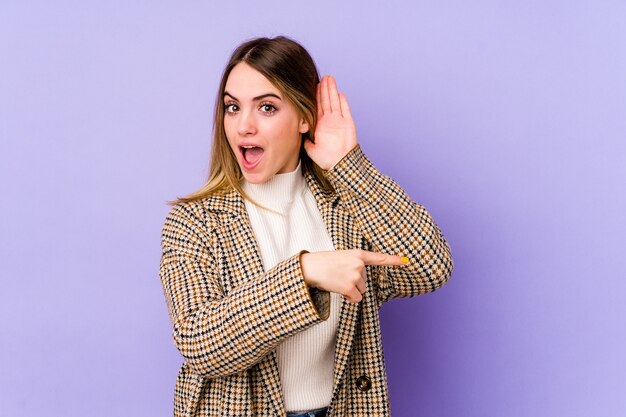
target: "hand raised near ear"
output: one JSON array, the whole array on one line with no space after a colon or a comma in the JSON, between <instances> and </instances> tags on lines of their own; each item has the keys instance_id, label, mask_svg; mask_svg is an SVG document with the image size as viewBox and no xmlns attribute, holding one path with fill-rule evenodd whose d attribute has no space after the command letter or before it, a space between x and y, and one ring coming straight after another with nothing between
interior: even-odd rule
<instances>
[{"instance_id":1,"label":"hand raised near ear","mask_svg":"<svg viewBox=\"0 0 626 417\"><path fill-rule=\"evenodd\" d=\"M314 162L323 169L329 170L357 145L356 128L350 110L346 96L338 92L335 77L325 75L317 87L317 107L318 117L314 135L314 142L307 140L304 144L305 150Z\"/></svg>"}]
</instances>

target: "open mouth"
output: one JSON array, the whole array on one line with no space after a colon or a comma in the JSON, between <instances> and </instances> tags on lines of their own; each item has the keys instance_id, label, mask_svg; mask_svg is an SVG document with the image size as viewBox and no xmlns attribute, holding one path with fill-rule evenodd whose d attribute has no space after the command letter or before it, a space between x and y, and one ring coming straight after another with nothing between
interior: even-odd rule
<instances>
[{"instance_id":1,"label":"open mouth","mask_svg":"<svg viewBox=\"0 0 626 417\"><path fill-rule=\"evenodd\" d=\"M241 146L240 148L244 161L249 165L255 165L261 158L264 152L263 148L255 146Z\"/></svg>"}]
</instances>

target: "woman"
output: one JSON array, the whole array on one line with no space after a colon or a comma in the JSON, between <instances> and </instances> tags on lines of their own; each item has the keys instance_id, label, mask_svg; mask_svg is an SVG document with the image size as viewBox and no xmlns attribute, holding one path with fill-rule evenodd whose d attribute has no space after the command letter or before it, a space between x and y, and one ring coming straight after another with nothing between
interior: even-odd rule
<instances>
[{"instance_id":1,"label":"woman","mask_svg":"<svg viewBox=\"0 0 626 417\"><path fill-rule=\"evenodd\" d=\"M347 100L329 75L320 80L313 60L301 45L285 37L253 39L237 47L225 69L217 96L211 166L208 182L202 189L176 201L163 226L161 277L174 330L174 342L185 359L176 382L174 416L386 416L390 414L378 315L380 305L391 298L413 296L435 290L445 283L453 270L448 243L425 209L412 201L394 181L378 172L361 151Z\"/></svg>"}]
</instances>

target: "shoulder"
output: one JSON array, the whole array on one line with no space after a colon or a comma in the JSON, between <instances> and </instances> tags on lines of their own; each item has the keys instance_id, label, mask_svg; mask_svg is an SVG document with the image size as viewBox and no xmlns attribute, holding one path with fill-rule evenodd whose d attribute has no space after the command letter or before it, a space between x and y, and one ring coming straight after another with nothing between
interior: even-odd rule
<instances>
[{"instance_id":1,"label":"shoulder","mask_svg":"<svg viewBox=\"0 0 626 417\"><path fill-rule=\"evenodd\" d=\"M171 208L165 219L162 231L162 235L164 240L168 238L178 240L184 239L197 240L206 240L211 231L223 223L234 217L243 207L242 198L235 190L226 192L218 193L204 198L192 201L178 203Z\"/></svg>"},{"instance_id":2,"label":"shoulder","mask_svg":"<svg viewBox=\"0 0 626 417\"><path fill-rule=\"evenodd\" d=\"M192 242L196 243L206 240L207 230L207 224L203 215L202 200L197 201L178 203L171 208L166 217L161 232L162 244L164 248L169 247L175 249L179 249Z\"/></svg>"}]
</instances>

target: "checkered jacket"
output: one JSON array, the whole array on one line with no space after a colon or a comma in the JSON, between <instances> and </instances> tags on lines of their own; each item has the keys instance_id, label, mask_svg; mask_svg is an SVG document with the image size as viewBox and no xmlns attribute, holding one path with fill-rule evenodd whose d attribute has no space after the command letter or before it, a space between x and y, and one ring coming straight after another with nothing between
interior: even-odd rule
<instances>
[{"instance_id":1,"label":"checkered jacket","mask_svg":"<svg viewBox=\"0 0 626 417\"><path fill-rule=\"evenodd\" d=\"M327 318L330 304L328 292L308 288L304 281L300 264L300 251L265 272L243 199L237 192L231 191L193 202L178 204L168 214L162 232L162 255L160 274L173 327L174 342L185 359L175 383L174 416L285 416L275 350L281 341ZM423 207L413 202L394 181L378 172L357 144L339 163L325 173L337 192L325 193L309 172L303 172L337 251L356 248L410 257L410 264L403 266L367 266L367 290L360 303L342 302L336 345L333 393L329 416L390 416L390 411L378 312L382 303L394 297L409 297L433 291L446 283L453 269L449 246L437 225Z\"/></svg>"}]
</instances>

